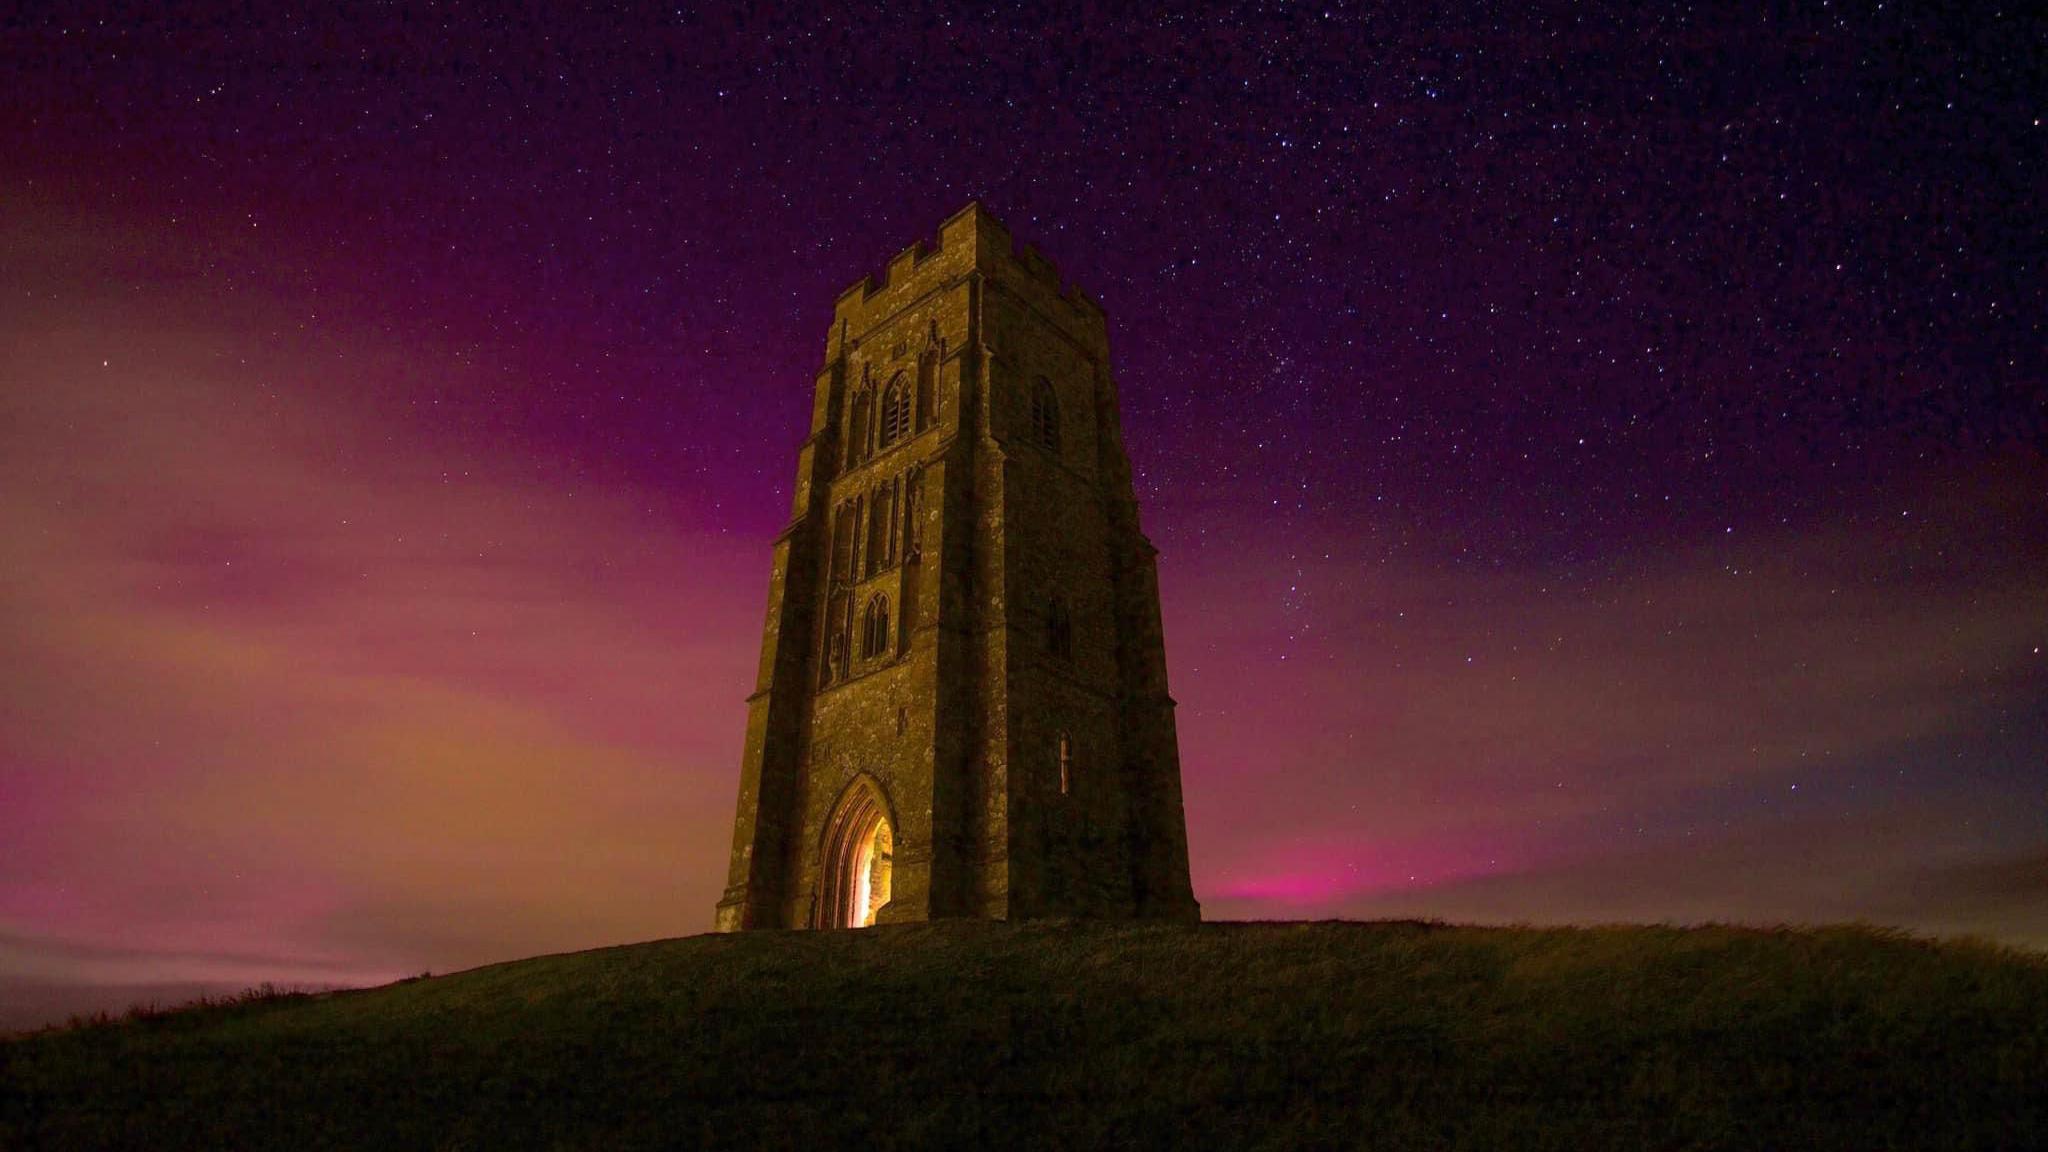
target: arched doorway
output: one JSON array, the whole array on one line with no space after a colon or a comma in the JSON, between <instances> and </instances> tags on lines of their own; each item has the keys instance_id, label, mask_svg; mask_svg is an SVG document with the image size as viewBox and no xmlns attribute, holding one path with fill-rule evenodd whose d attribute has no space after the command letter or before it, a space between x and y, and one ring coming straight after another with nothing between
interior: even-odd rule
<instances>
[{"instance_id":1,"label":"arched doorway","mask_svg":"<svg viewBox=\"0 0 2048 1152\"><path fill-rule=\"evenodd\" d=\"M819 898L813 926L825 928L871 926L881 908L890 901L892 883L894 833L880 788L870 777L861 776L847 787L825 829Z\"/></svg>"}]
</instances>

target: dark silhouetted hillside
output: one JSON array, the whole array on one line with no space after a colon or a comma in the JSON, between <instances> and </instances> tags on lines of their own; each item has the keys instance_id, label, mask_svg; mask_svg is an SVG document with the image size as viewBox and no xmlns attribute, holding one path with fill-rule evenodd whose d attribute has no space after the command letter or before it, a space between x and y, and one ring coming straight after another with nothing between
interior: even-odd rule
<instances>
[{"instance_id":1,"label":"dark silhouetted hillside","mask_svg":"<svg viewBox=\"0 0 2048 1152\"><path fill-rule=\"evenodd\" d=\"M1664 929L1522 930L1383 923L1139 925L961 923L842 932L705 936L528 960L358 992L266 999L42 1034L0 1045L0 1148L603 1148L789 1147L1964 1148L2048 1148L2048 959L1984 946L1933 943L1865 930Z\"/></svg>"}]
</instances>

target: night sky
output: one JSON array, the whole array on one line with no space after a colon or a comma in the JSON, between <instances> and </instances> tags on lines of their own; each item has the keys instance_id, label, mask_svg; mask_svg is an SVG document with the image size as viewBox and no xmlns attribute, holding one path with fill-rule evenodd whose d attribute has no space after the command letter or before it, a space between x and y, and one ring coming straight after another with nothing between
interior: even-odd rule
<instances>
[{"instance_id":1,"label":"night sky","mask_svg":"<svg viewBox=\"0 0 2048 1152\"><path fill-rule=\"evenodd\" d=\"M182 3L89 13L32 4L0 20L0 1007L19 1021L149 986L357 982L707 929L722 884L766 588L835 295L976 198L1106 307L1144 527L1157 545L1196 891L1209 918L1422 916L1489 921L1869 921L2048 947L2048 195L2048 21L2019 7L1946 14L1539 8L1361 15L1309 4L1192 20L1020 7L948 18L894 5L847 19L407 6L307 15Z\"/></svg>"}]
</instances>

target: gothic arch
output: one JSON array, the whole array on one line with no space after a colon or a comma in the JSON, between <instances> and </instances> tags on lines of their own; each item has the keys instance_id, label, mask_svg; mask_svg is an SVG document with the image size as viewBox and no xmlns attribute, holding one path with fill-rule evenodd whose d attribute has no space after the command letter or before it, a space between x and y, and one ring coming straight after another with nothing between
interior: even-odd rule
<instances>
[{"instance_id":1,"label":"gothic arch","mask_svg":"<svg viewBox=\"0 0 2048 1152\"><path fill-rule=\"evenodd\" d=\"M842 793L826 823L820 846L820 883L812 914L813 928L863 927L874 924L876 912L889 902L893 873L893 854L896 824L885 792L873 775L859 773Z\"/></svg>"}]
</instances>

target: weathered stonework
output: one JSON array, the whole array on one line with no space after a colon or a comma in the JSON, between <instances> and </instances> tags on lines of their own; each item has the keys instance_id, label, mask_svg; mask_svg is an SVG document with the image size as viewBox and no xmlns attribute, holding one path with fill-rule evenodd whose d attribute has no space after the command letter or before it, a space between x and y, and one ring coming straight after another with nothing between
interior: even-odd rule
<instances>
[{"instance_id":1,"label":"weathered stonework","mask_svg":"<svg viewBox=\"0 0 2048 1152\"><path fill-rule=\"evenodd\" d=\"M1072 916L1198 918L1189 878L1172 699L1168 698L1153 546L1141 535L1110 369L1104 314L1029 246L1019 249L981 206L971 204L943 224L936 249L916 243L891 260L881 286L866 278L840 296L816 387L810 433L800 451L791 521L777 538L760 666L748 722L729 881L715 919L720 931L928 919Z\"/></svg>"}]
</instances>

